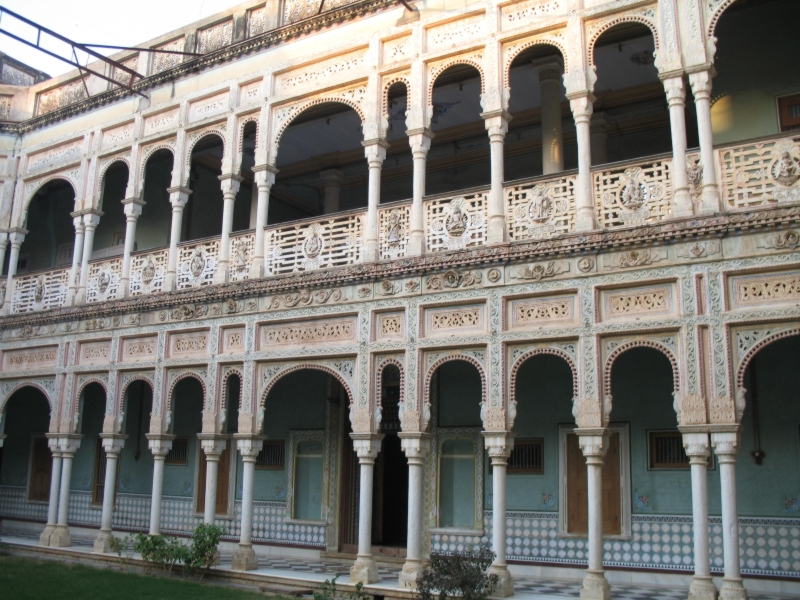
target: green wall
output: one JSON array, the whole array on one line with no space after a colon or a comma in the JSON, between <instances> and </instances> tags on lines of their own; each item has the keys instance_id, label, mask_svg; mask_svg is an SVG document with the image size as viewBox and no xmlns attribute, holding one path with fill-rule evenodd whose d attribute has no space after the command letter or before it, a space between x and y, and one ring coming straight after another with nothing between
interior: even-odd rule
<instances>
[{"instance_id":1,"label":"green wall","mask_svg":"<svg viewBox=\"0 0 800 600\"><path fill-rule=\"evenodd\" d=\"M91 383L83 390L80 408L80 433L84 436L73 460L70 489L74 490L91 491L93 483L97 439L102 431L106 404L106 393L99 383Z\"/></svg>"},{"instance_id":2,"label":"green wall","mask_svg":"<svg viewBox=\"0 0 800 600\"><path fill-rule=\"evenodd\" d=\"M186 466L165 464L163 490L164 495L193 497L198 457L198 452L202 452L197 435L202 429L203 391L199 382L195 379L190 377L182 380L177 384L173 393L173 434L177 437L188 437L188 462Z\"/></svg>"},{"instance_id":3,"label":"green wall","mask_svg":"<svg viewBox=\"0 0 800 600\"><path fill-rule=\"evenodd\" d=\"M28 232L20 249L21 260L27 253L27 272L44 269L51 269L56 267L58 247L64 244L74 244L75 230L70 213L75 210L75 195L71 185L61 180L55 180L42 188L29 205L25 226ZM65 266L71 265L71 252L68 260L62 262Z\"/></svg>"},{"instance_id":4,"label":"green wall","mask_svg":"<svg viewBox=\"0 0 800 600\"><path fill-rule=\"evenodd\" d=\"M152 490L153 466L153 456L148 446L148 441L146 437L149 427L152 408L152 393L149 385L141 381L137 381L130 384L126 391L124 409L125 413L123 427L128 437L120 454L119 467L118 492L125 493L150 494ZM139 458L135 457L138 440Z\"/></svg>"},{"instance_id":5,"label":"green wall","mask_svg":"<svg viewBox=\"0 0 800 600\"><path fill-rule=\"evenodd\" d=\"M465 361L457 360L444 363L438 368L434 377L438 377L438 381L433 382L431 394L438 394L438 427L480 427L481 381L480 375L476 367Z\"/></svg>"},{"instance_id":6,"label":"green wall","mask_svg":"<svg viewBox=\"0 0 800 600\"><path fill-rule=\"evenodd\" d=\"M25 387L14 393L8 401L4 410L4 431L6 436L2 450L2 463L0 463L0 485L19 486L27 486L31 448L31 438L33 434L43 434L47 432L49 427L49 405L43 394L35 388Z\"/></svg>"}]
</instances>

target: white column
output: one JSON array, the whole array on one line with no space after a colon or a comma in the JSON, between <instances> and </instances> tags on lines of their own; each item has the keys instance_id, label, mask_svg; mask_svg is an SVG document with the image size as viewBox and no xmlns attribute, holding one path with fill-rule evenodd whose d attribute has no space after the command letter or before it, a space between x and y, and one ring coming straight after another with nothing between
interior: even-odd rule
<instances>
[{"instance_id":1,"label":"white column","mask_svg":"<svg viewBox=\"0 0 800 600\"><path fill-rule=\"evenodd\" d=\"M133 197L122 200L126 217L126 229L120 287L119 297L125 297L129 295L129 287L131 263L131 255L134 250L135 244L136 228L138 219L142 212L143 207L146 203L142 200L138 198Z\"/></svg>"},{"instance_id":2,"label":"white column","mask_svg":"<svg viewBox=\"0 0 800 600\"><path fill-rule=\"evenodd\" d=\"M170 202L172 206L172 215L169 251L167 273L164 286L164 292L176 289L176 277L178 254L178 244L180 240L182 225L183 212L190 194L192 193L190 189L181 187L172 187L167 190L170 195Z\"/></svg>"},{"instance_id":3,"label":"white column","mask_svg":"<svg viewBox=\"0 0 800 600\"><path fill-rule=\"evenodd\" d=\"M430 435L423 433L403 433L398 434L401 440L401 446L407 458L409 469L407 540L406 560L400 573L398 584L400 588L416 590L416 580L423 568L422 559L422 517L423 469L425 459L430 447Z\"/></svg>"},{"instance_id":4,"label":"white column","mask_svg":"<svg viewBox=\"0 0 800 600\"><path fill-rule=\"evenodd\" d=\"M588 92L570 98L570 105L575 122L578 154L578 176L576 194L576 211L575 228L579 231L586 231L596 229L597 223L593 192L591 166L592 162L591 153L591 145L590 122L593 109L594 97Z\"/></svg>"},{"instance_id":5,"label":"white column","mask_svg":"<svg viewBox=\"0 0 800 600\"><path fill-rule=\"evenodd\" d=\"M740 570L739 533L737 498L736 471L736 459L738 452L738 424L730 427L719 427L724 431L712 431L711 436L711 443L719 463L721 494L724 569L723 584L720 590L719 597L723 600L747 600L748 594L743 585Z\"/></svg>"},{"instance_id":6,"label":"white column","mask_svg":"<svg viewBox=\"0 0 800 600\"><path fill-rule=\"evenodd\" d=\"M707 489L708 467L708 460L710 452L708 433L683 433L684 447L690 462L692 493L693 516L694 552L694 573L689 593L688 600L717 600L717 589L711 578L710 569L709 535L708 520L708 493Z\"/></svg>"},{"instance_id":7,"label":"white column","mask_svg":"<svg viewBox=\"0 0 800 600\"><path fill-rule=\"evenodd\" d=\"M48 443L52 453L51 481L49 497L47 525L40 536L40 546L49 546L52 534L55 530L57 523L61 473L62 467L62 455L59 449L58 438L49 436Z\"/></svg>"},{"instance_id":8,"label":"white column","mask_svg":"<svg viewBox=\"0 0 800 600\"><path fill-rule=\"evenodd\" d=\"M6 288L3 303L3 314L10 314L13 302L14 286L14 279L18 264L20 248L28 231L20 228L14 228L9 232L8 236L11 243L11 249L9 257L9 265L6 283Z\"/></svg>"},{"instance_id":9,"label":"white column","mask_svg":"<svg viewBox=\"0 0 800 600\"><path fill-rule=\"evenodd\" d=\"M608 445L608 440L604 429L576 429L579 439L579 444L587 462L588 502L588 539L587 543L588 557L588 568L580 592L580 598L588 600L610 600L611 596L609 584L604 575L603 564L603 520L602 497L602 471L604 459Z\"/></svg>"},{"instance_id":10,"label":"white column","mask_svg":"<svg viewBox=\"0 0 800 600\"><path fill-rule=\"evenodd\" d=\"M8 235L4 232L0 234L0 275L2 275L2 271L4 263L5 256L8 244Z\"/></svg>"},{"instance_id":11,"label":"white column","mask_svg":"<svg viewBox=\"0 0 800 600\"><path fill-rule=\"evenodd\" d=\"M506 597L514 595L514 586L513 579L507 568L506 557L507 553L506 532L506 482L507 462L514 445L513 435L509 432L484 432L485 445L492 464L493 499L492 504L492 546L496 556L489 572L498 576L498 586L493 596Z\"/></svg>"},{"instance_id":12,"label":"white column","mask_svg":"<svg viewBox=\"0 0 800 600\"><path fill-rule=\"evenodd\" d=\"M75 240L73 248L73 254L71 267L69 275L69 283L67 295L65 301L65 306L71 306L75 301L77 295L80 279L81 264L84 242L85 228L81 212L74 212L70 214L73 218L73 224L75 228Z\"/></svg>"},{"instance_id":13,"label":"white column","mask_svg":"<svg viewBox=\"0 0 800 600\"><path fill-rule=\"evenodd\" d=\"M607 131L609 125L604 112L593 112L590 122L590 132L591 160L593 165L603 164L608 162Z\"/></svg>"},{"instance_id":14,"label":"white column","mask_svg":"<svg viewBox=\"0 0 800 600\"><path fill-rule=\"evenodd\" d=\"M561 110L561 95L563 72L563 67L560 61L549 59L543 61L532 61L539 70L539 78L541 102L542 161L543 174L557 173L564 170L562 119Z\"/></svg>"},{"instance_id":15,"label":"white column","mask_svg":"<svg viewBox=\"0 0 800 600\"><path fill-rule=\"evenodd\" d=\"M242 571L258 569L258 561L252 546L251 538L252 534L254 475L256 459L262 448L263 440L257 437L236 434L236 438L239 451L242 457L243 465L242 500L240 536L239 545L233 556L232 569Z\"/></svg>"},{"instance_id":16,"label":"white column","mask_svg":"<svg viewBox=\"0 0 800 600\"><path fill-rule=\"evenodd\" d=\"M703 169L702 198L700 208L701 212L718 212L720 208L720 199L716 176L713 143L713 135L710 111L711 81L713 75L709 70L688 74L694 98L696 110L701 159Z\"/></svg>"},{"instance_id":17,"label":"white column","mask_svg":"<svg viewBox=\"0 0 800 600\"><path fill-rule=\"evenodd\" d=\"M174 436L169 435L151 434L147 434L148 442L149 447L154 456L153 479L151 499L151 509L149 531L149 535L156 535L160 534L161 519L161 507L165 458L171 449Z\"/></svg>"},{"instance_id":18,"label":"white column","mask_svg":"<svg viewBox=\"0 0 800 600\"><path fill-rule=\"evenodd\" d=\"M264 257L265 259L265 229L268 223L268 204L271 187L274 183L278 170L271 166L265 164L252 167L255 175L255 183L258 189L258 201L256 213L254 253L253 262L256 268L254 278L259 278L264 276L265 270Z\"/></svg>"},{"instance_id":19,"label":"white column","mask_svg":"<svg viewBox=\"0 0 800 600\"><path fill-rule=\"evenodd\" d=\"M219 265L215 276L217 283L224 283L228 281L230 256L230 236L232 231L235 200L240 187L241 177L233 174L227 174L219 177L222 184L223 200L223 208L222 227L219 254Z\"/></svg>"},{"instance_id":20,"label":"white column","mask_svg":"<svg viewBox=\"0 0 800 600\"><path fill-rule=\"evenodd\" d=\"M75 453L79 446L82 435L75 434L63 435L59 438L59 449L62 454L62 468L58 509L57 525L50 539L50 546L57 547L66 547L71 546L71 538L68 527L68 517L72 464Z\"/></svg>"},{"instance_id":21,"label":"white column","mask_svg":"<svg viewBox=\"0 0 800 600\"><path fill-rule=\"evenodd\" d=\"M80 281L76 298L76 303L84 303L86 300L86 292L88 280L89 268L89 262L93 249L93 241L96 228L99 223L100 217L103 213L100 211L92 211L83 215L85 233L84 237L80 276Z\"/></svg>"},{"instance_id":22,"label":"white column","mask_svg":"<svg viewBox=\"0 0 800 600\"><path fill-rule=\"evenodd\" d=\"M679 217L693 215L693 209L691 195L689 190L686 159L687 143L685 117L685 89L683 76L666 78L663 82L669 107L673 157L673 167L671 172L673 192L673 215Z\"/></svg>"},{"instance_id":23,"label":"white column","mask_svg":"<svg viewBox=\"0 0 800 600\"><path fill-rule=\"evenodd\" d=\"M206 482L204 508L204 524L214 524L216 513L216 505L219 459L227 444L227 439L213 434L197 434L206 457Z\"/></svg>"},{"instance_id":24,"label":"white column","mask_svg":"<svg viewBox=\"0 0 800 600\"><path fill-rule=\"evenodd\" d=\"M355 451L359 459L360 469L359 500L359 519L358 552L356 560L350 571L350 582L355 583L359 582L366 584L378 581L377 567L371 553L372 505L373 499L373 475L374 463L380 448L383 435L351 433Z\"/></svg>"},{"instance_id":25,"label":"white column","mask_svg":"<svg viewBox=\"0 0 800 600\"><path fill-rule=\"evenodd\" d=\"M413 163L413 196L410 214L409 240L407 250L407 256L418 256L425 253L426 247L424 224L424 212L423 199L425 194L426 176L426 166L427 154L430 148L434 133L427 129L407 130L408 140L412 151Z\"/></svg>"},{"instance_id":26,"label":"white column","mask_svg":"<svg viewBox=\"0 0 800 600\"><path fill-rule=\"evenodd\" d=\"M329 214L339 212L340 208L340 198L341 186L344 180L344 175L339 169L328 169L320 172L319 175L323 183L324 196L323 201L323 214Z\"/></svg>"},{"instance_id":27,"label":"white column","mask_svg":"<svg viewBox=\"0 0 800 600\"><path fill-rule=\"evenodd\" d=\"M369 168L368 193L368 207L366 225L364 235L365 245L364 249L363 262L376 262L379 258L379 241L378 208L380 201L380 192L382 164L386 156L386 150L389 146L387 142L380 140L362 141Z\"/></svg>"},{"instance_id":28,"label":"white column","mask_svg":"<svg viewBox=\"0 0 800 600\"><path fill-rule=\"evenodd\" d=\"M506 111L481 112L490 140L491 181L487 212L488 217L487 236L488 245L505 243L508 239L505 212L505 199L503 187L504 177L504 140L511 117Z\"/></svg>"},{"instance_id":29,"label":"white column","mask_svg":"<svg viewBox=\"0 0 800 600\"><path fill-rule=\"evenodd\" d=\"M128 435L112 434L101 434L106 455L106 466L100 531L94 542L94 553L107 553L111 551L110 542L113 536L112 531L112 523L114 507L118 459Z\"/></svg>"}]
</instances>

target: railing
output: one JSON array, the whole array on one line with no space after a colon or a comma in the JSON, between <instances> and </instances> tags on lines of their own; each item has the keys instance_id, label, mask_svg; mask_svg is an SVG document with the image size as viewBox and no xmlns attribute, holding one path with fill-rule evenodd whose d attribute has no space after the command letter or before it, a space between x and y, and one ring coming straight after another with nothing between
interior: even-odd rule
<instances>
[{"instance_id":1,"label":"railing","mask_svg":"<svg viewBox=\"0 0 800 600\"><path fill-rule=\"evenodd\" d=\"M61 307L65 303L69 285L69 277L70 267L26 275L22 275L15 278L11 312L17 314L44 310Z\"/></svg>"},{"instance_id":2,"label":"railing","mask_svg":"<svg viewBox=\"0 0 800 600\"><path fill-rule=\"evenodd\" d=\"M800 201L800 133L779 135L723 146L714 150L723 210L735 211ZM361 263L366 220L365 209L271 226L265 231L264 272L268 276L350 265ZM668 219L673 215L673 158L669 154L600 166L592 168L592 186L599 227L606 229L636 226ZM575 231L577 171L570 171L506 183L504 187L505 210L509 239L515 241L545 239ZM425 198L423 208L426 253L436 253L485 245L489 187L484 187ZM69 268L16 276L11 312L24 313L62 306L67 296ZM219 281L220 236L179 244L175 287L182 289L210 285ZM411 201L400 201L378 207L379 259L392 260L408 256L411 222ZM165 291L169 249L162 248L132 254L128 295L135 296ZM85 300L91 303L122 297L121 281L122 257L117 257L90 262ZM230 238L228 279L236 282L257 276L254 230L234 233ZM687 154L686 167L691 198L698 204L702 194L702 167L697 150Z\"/></svg>"}]
</instances>

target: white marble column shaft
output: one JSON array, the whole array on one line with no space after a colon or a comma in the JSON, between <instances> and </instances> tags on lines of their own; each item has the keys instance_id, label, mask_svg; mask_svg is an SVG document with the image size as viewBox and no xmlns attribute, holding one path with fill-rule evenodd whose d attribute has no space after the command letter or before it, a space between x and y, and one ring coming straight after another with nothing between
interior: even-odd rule
<instances>
[{"instance_id":1,"label":"white marble column shaft","mask_svg":"<svg viewBox=\"0 0 800 600\"><path fill-rule=\"evenodd\" d=\"M431 143L434 136L433 132L427 129L407 130L409 142L411 148L413 161L413 179L412 204L410 212L409 238L407 252L407 256L419 256L425 253L426 249L424 225L424 209L423 200L425 195L427 155L430 149Z\"/></svg>"},{"instance_id":2,"label":"white marble column shaft","mask_svg":"<svg viewBox=\"0 0 800 600\"><path fill-rule=\"evenodd\" d=\"M579 444L587 463L588 521L588 538L587 543L588 565L587 572L580 590L580 599L585 600L610 600L611 596L610 587L604 575L603 562L603 519L602 496L602 474L604 459L608 446L607 432L602 429L582 430L576 430L579 436Z\"/></svg>"},{"instance_id":3,"label":"white marble column shaft","mask_svg":"<svg viewBox=\"0 0 800 600\"><path fill-rule=\"evenodd\" d=\"M177 284L177 279L178 244L180 241L183 215L184 209L188 201L191 190L187 188L179 187L172 187L167 190L170 195L170 202L172 206L172 214L170 234L170 242L168 258L167 271L164 286L164 291L170 291L175 289Z\"/></svg>"},{"instance_id":4,"label":"white marble column shaft","mask_svg":"<svg viewBox=\"0 0 800 600\"><path fill-rule=\"evenodd\" d=\"M505 197L503 188L504 176L504 141L511 117L505 110L481 113L490 141L490 164L491 180L487 211L488 218L487 231L487 244L502 244L508 240L505 212Z\"/></svg>"},{"instance_id":5,"label":"white marble column shaft","mask_svg":"<svg viewBox=\"0 0 800 600\"><path fill-rule=\"evenodd\" d=\"M139 216L141 216L143 207L145 202L137 198L129 198L122 201L126 218L126 229L120 283L119 297L127 297L130 293L130 282L131 256L135 246L136 229Z\"/></svg>"},{"instance_id":6,"label":"white marble column shaft","mask_svg":"<svg viewBox=\"0 0 800 600\"><path fill-rule=\"evenodd\" d=\"M429 435L424 433L400 433L401 446L408 460L409 476L408 501L407 542L406 559L398 581L399 587L411 590L416 590L416 580L423 568L422 559L422 511L423 473L424 461L430 447Z\"/></svg>"},{"instance_id":7,"label":"white marble column shaft","mask_svg":"<svg viewBox=\"0 0 800 600\"><path fill-rule=\"evenodd\" d=\"M359 460L360 470L359 499L358 551L356 560L350 571L350 582L355 583L361 583L366 584L378 581L377 567L373 558L371 544L373 481L374 463L381 446L382 435L352 433L354 448Z\"/></svg>"},{"instance_id":8,"label":"white marble column shaft","mask_svg":"<svg viewBox=\"0 0 800 600\"><path fill-rule=\"evenodd\" d=\"M689 593L688 600L717 600L717 589L711 578L710 569L709 535L708 518L708 492L707 488L708 468L708 459L710 454L709 439L708 433L683 433L684 447L690 462L692 492L694 556L694 573Z\"/></svg>"},{"instance_id":9,"label":"white marble column shaft","mask_svg":"<svg viewBox=\"0 0 800 600\"><path fill-rule=\"evenodd\" d=\"M695 103L701 159L703 169L702 182L702 195L700 207L700 211L706 213L718 212L720 208L720 197L716 174L713 144L713 134L710 108L711 110L712 71L706 70L689 74L689 80L691 85Z\"/></svg>"}]
</instances>

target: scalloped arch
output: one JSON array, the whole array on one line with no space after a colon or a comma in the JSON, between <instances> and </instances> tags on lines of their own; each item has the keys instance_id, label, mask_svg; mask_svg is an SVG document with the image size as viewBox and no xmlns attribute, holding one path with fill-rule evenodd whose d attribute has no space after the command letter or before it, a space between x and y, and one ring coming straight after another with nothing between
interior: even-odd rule
<instances>
[{"instance_id":1,"label":"scalloped arch","mask_svg":"<svg viewBox=\"0 0 800 600\"><path fill-rule=\"evenodd\" d=\"M458 361L463 361L472 365L478 370L481 380L481 403L485 403L487 399L487 384L485 370L478 360L468 355L462 354L452 354L438 359L432 364L426 373L425 378L425 384L423 400L423 405L430 405L430 386L433 375L438 368L447 362Z\"/></svg>"},{"instance_id":2,"label":"scalloped arch","mask_svg":"<svg viewBox=\"0 0 800 600\"><path fill-rule=\"evenodd\" d=\"M127 166L128 170L128 181L130 181L131 175L131 169L130 156L126 155L127 156L117 156L106 162L102 165L98 176L95 191L99 199L99 197L103 190L104 180L107 171L114 165L121 162Z\"/></svg>"},{"instance_id":3,"label":"scalloped arch","mask_svg":"<svg viewBox=\"0 0 800 600\"><path fill-rule=\"evenodd\" d=\"M28 193L23 206L23 212L27 213L31 202L33 198L41 189L54 180L62 180L70 184L73 190L74 196L74 200L77 201L78 193L77 195L78 183L70 178L70 177L63 173L51 175L38 182L38 185L29 193Z\"/></svg>"},{"instance_id":4,"label":"scalloped arch","mask_svg":"<svg viewBox=\"0 0 800 600\"><path fill-rule=\"evenodd\" d=\"M200 383L203 393L203 400L202 405L204 410L206 405L207 391L206 381L198 373L189 371L191 372L185 372L179 375L169 386L168 391L165 415L171 412L173 396L175 388L180 381L189 378L194 378Z\"/></svg>"},{"instance_id":5,"label":"scalloped arch","mask_svg":"<svg viewBox=\"0 0 800 600\"><path fill-rule=\"evenodd\" d=\"M160 150L167 150L172 154L173 160L173 171L175 167L175 148L172 142L168 143L163 143L150 146L144 150L140 162L140 172L139 176L140 194L143 194L144 190L143 188L147 163L151 156Z\"/></svg>"},{"instance_id":6,"label":"scalloped arch","mask_svg":"<svg viewBox=\"0 0 800 600\"><path fill-rule=\"evenodd\" d=\"M429 77L429 83L427 93L427 106L432 106L432 101L433 89L437 78L445 71L451 67L458 65L465 65L474 67L479 72L481 84L481 94L486 94L486 76L482 64L470 58L454 58L453 60L446 62L432 70Z\"/></svg>"},{"instance_id":7,"label":"scalloped arch","mask_svg":"<svg viewBox=\"0 0 800 600\"><path fill-rule=\"evenodd\" d=\"M137 375L136 377L128 381L121 387L118 398L117 406L118 414L123 411L123 407L127 390L132 384L138 381L142 381L148 384L151 390L151 393L154 397L155 391L155 383L149 376L141 375Z\"/></svg>"},{"instance_id":8,"label":"scalloped arch","mask_svg":"<svg viewBox=\"0 0 800 600\"><path fill-rule=\"evenodd\" d=\"M258 115L250 115L241 120L238 132L238 146L239 158L241 161L241 156L243 152L244 135L244 131L248 123L255 123L256 127L255 142L255 149L259 149L259 135L261 131L261 123ZM238 168L242 168L240 164Z\"/></svg>"},{"instance_id":9,"label":"scalloped arch","mask_svg":"<svg viewBox=\"0 0 800 600\"><path fill-rule=\"evenodd\" d=\"M754 345L743 357L737 369L736 381L737 389L744 389L744 378L747 367L757 353L765 347L781 339L800 335L800 327L777 332L764 338Z\"/></svg>"},{"instance_id":10,"label":"scalloped arch","mask_svg":"<svg viewBox=\"0 0 800 600\"><path fill-rule=\"evenodd\" d=\"M375 391L376 405L381 407L382 397L381 393L383 374L386 368L391 365L396 366L400 373L400 381L399 402L404 402L405 398L405 373L403 364L395 358L384 358L378 363L376 371L376 382Z\"/></svg>"},{"instance_id":11,"label":"scalloped arch","mask_svg":"<svg viewBox=\"0 0 800 600\"><path fill-rule=\"evenodd\" d=\"M384 83L382 91L382 115L388 115L388 93L393 84L403 82L406 88L406 101L407 111L410 107L411 103L411 85L409 77L406 75L402 75L388 78Z\"/></svg>"},{"instance_id":12,"label":"scalloped arch","mask_svg":"<svg viewBox=\"0 0 800 600\"><path fill-rule=\"evenodd\" d=\"M681 390L680 381L680 373L677 358L670 348L658 341L646 339L640 339L627 342L614 349L607 358L605 364L603 377L604 395L610 395L611 387L611 377L613 365L620 355L629 350L639 347L645 347L654 349L659 351L665 355L671 364L673 376L673 388L675 392Z\"/></svg>"},{"instance_id":13,"label":"scalloped arch","mask_svg":"<svg viewBox=\"0 0 800 600\"><path fill-rule=\"evenodd\" d=\"M52 415L55 411L55 407L54 402L47 390L38 383L30 381L21 381L10 390L8 392L0 401L0 415L2 415L10 398L17 392L26 387L31 387L41 392L47 401Z\"/></svg>"},{"instance_id":14,"label":"scalloped arch","mask_svg":"<svg viewBox=\"0 0 800 600\"><path fill-rule=\"evenodd\" d=\"M291 373L306 369L318 370L326 373L336 378L342 385L348 394L349 399L352 404L354 397L350 386L340 373L326 365L311 363L304 363L302 364L294 365L286 368L278 372L268 383L261 396L259 406L265 408L269 393L276 383L285 376Z\"/></svg>"},{"instance_id":15,"label":"scalloped arch","mask_svg":"<svg viewBox=\"0 0 800 600\"><path fill-rule=\"evenodd\" d=\"M213 128L205 129L200 132L194 137L190 136L186 149L184 184L188 186L193 149L199 142L208 137L213 136L219 137L223 148L221 163L224 172L225 166L225 160L229 152L227 136L225 129L214 127Z\"/></svg>"},{"instance_id":16,"label":"scalloped arch","mask_svg":"<svg viewBox=\"0 0 800 600\"><path fill-rule=\"evenodd\" d=\"M524 43L511 54L506 57L503 74L504 80L504 87L510 88L510 69L513 62L523 51L534 46L540 45L548 45L557 49L561 55L564 65L564 74L569 73L570 65L566 48L561 42L551 38L545 37L535 38Z\"/></svg>"},{"instance_id":17,"label":"scalloped arch","mask_svg":"<svg viewBox=\"0 0 800 600\"><path fill-rule=\"evenodd\" d=\"M219 399L219 407L215 407L219 413L219 411L226 410L227 406L226 400L227 398L227 391L230 377L236 375L240 381L239 404L238 406L240 410L244 391L244 376L242 372L239 368L232 368L223 375L222 381L221 392Z\"/></svg>"},{"instance_id":18,"label":"scalloped arch","mask_svg":"<svg viewBox=\"0 0 800 600\"><path fill-rule=\"evenodd\" d=\"M587 44L588 50L588 64L595 68L594 57L594 53L596 42L603 33L615 26L623 23L630 22L643 24L649 29L654 41L655 53L659 53L662 49L660 35L657 27L655 23L646 17L634 14L628 14L609 18L596 30L593 32L591 37Z\"/></svg>"},{"instance_id":19,"label":"scalloped arch","mask_svg":"<svg viewBox=\"0 0 800 600\"><path fill-rule=\"evenodd\" d=\"M736 0L722 0L718 7L714 10L709 19L707 25L706 34L709 39L715 36L715 29L722 15Z\"/></svg>"},{"instance_id":20,"label":"scalloped arch","mask_svg":"<svg viewBox=\"0 0 800 600\"><path fill-rule=\"evenodd\" d=\"M519 371L525 362L536 356L545 355L553 355L564 359L571 370L573 387L573 398L579 398L579 389L577 367L572 357L564 351L560 349L552 347L540 347L528 351L519 357L513 364L510 377L510 382L509 399L516 400L516 384Z\"/></svg>"}]
</instances>

